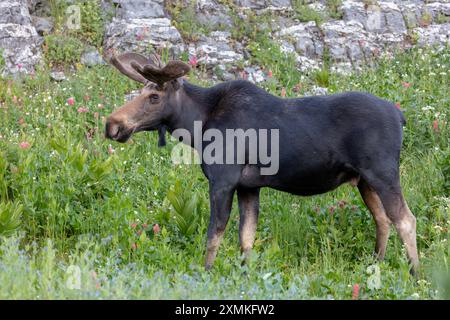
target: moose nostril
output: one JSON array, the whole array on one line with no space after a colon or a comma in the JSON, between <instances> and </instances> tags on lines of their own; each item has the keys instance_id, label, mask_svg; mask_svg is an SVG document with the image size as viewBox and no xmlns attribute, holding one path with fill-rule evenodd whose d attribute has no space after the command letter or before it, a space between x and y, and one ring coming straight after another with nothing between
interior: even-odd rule
<instances>
[{"instance_id":1,"label":"moose nostril","mask_svg":"<svg viewBox=\"0 0 450 320\"><path fill-rule=\"evenodd\" d=\"M107 122L106 127L106 134L107 138L115 139L119 135L121 130L121 126L119 124L115 123Z\"/></svg>"}]
</instances>

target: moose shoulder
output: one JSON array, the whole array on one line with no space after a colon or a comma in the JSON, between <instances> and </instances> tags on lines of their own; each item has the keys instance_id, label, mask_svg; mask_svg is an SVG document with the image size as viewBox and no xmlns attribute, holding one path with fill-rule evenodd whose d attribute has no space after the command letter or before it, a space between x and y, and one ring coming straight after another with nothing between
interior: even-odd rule
<instances>
[{"instance_id":1,"label":"moose shoulder","mask_svg":"<svg viewBox=\"0 0 450 320\"><path fill-rule=\"evenodd\" d=\"M133 133L146 130L160 130L160 140L166 129L174 135L179 129L188 133L185 141L202 154L218 140L212 138L211 132L227 137L229 133L239 132L244 135L241 145L232 145L231 149L216 150L215 161L203 161L201 167L209 182L211 211L206 254L206 268L211 268L229 218L233 196L237 193L240 215L239 237L242 250L247 256L253 246L259 212L259 191L261 187L269 187L299 195L312 195L327 192L347 182L357 186L366 205L373 216L376 224L376 253L379 259L384 259L390 225L394 225L406 248L414 273L418 268L418 256L416 242L416 220L407 205L400 188L399 165L404 119L400 111L391 103L367 93L353 92L332 95L291 99L281 99L246 81L233 81L219 84L210 88L198 87L184 80L182 76L189 72L189 66L180 61L171 61L162 68L159 59L145 57L131 52L112 58L112 64L125 75L145 85L140 95L117 110L108 119L106 125L106 137L124 143ZM262 132L267 139L270 131L271 143L258 141L252 144L251 139ZM196 131L209 136L206 142L198 144L195 140ZM256 154L252 148L256 143L258 147ZM273 171L264 173L269 165ZM265 147L266 154L259 152ZM223 145L229 147L229 140ZM267 163L268 158L275 163Z\"/></svg>"}]
</instances>

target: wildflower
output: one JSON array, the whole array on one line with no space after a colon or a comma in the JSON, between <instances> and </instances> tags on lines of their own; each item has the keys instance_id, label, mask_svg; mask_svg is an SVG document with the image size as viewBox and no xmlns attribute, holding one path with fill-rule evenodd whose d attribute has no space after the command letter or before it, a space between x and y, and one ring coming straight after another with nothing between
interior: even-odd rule
<instances>
[{"instance_id":1,"label":"wildflower","mask_svg":"<svg viewBox=\"0 0 450 320\"><path fill-rule=\"evenodd\" d=\"M137 244L135 243L134 242L131 246L132 249L135 250L138 248Z\"/></svg>"},{"instance_id":2,"label":"wildflower","mask_svg":"<svg viewBox=\"0 0 450 320\"><path fill-rule=\"evenodd\" d=\"M358 285L357 283L353 285L352 294L352 300L357 300L359 296L359 283Z\"/></svg>"},{"instance_id":3,"label":"wildflower","mask_svg":"<svg viewBox=\"0 0 450 320\"><path fill-rule=\"evenodd\" d=\"M189 63L194 69L197 66L198 62L197 58L195 55L189 58Z\"/></svg>"},{"instance_id":4,"label":"wildflower","mask_svg":"<svg viewBox=\"0 0 450 320\"><path fill-rule=\"evenodd\" d=\"M116 151L112 148L111 143L108 147L108 153L110 154L114 154L115 152Z\"/></svg>"},{"instance_id":5,"label":"wildflower","mask_svg":"<svg viewBox=\"0 0 450 320\"><path fill-rule=\"evenodd\" d=\"M144 39L144 35L142 34L138 34L137 33L136 38L138 41L142 41Z\"/></svg>"},{"instance_id":6,"label":"wildflower","mask_svg":"<svg viewBox=\"0 0 450 320\"><path fill-rule=\"evenodd\" d=\"M400 110L401 106L400 107L400 102L396 102L395 105L397 108L398 109Z\"/></svg>"},{"instance_id":7,"label":"wildflower","mask_svg":"<svg viewBox=\"0 0 450 320\"><path fill-rule=\"evenodd\" d=\"M329 209L331 216L333 214L336 208L335 206L330 206Z\"/></svg>"},{"instance_id":8,"label":"wildflower","mask_svg":"<svg viewBox=\"0 0 450 320\"><path fill-rule=\"evenodd\" d=\"M137 232L137 236L138 234L139 236L142 234L142 230L138 230Z\"/></svg>"},{"instance_id":9,"label":"wildflower","mask_svg":"<svg viewBox=\"0 0 450 320\"><path fill-rule=\"evenodd\" d=\"M104 105L100 103L99 105L98 103L98 109L104 109Z\"/></svg>"},{"instance_id":10,"label":"wildflower","mask_svg":"<svg viewBox=\"0 0 450 320\"><path fill-rule=\"evenodd\" d=\"M286 97L286 89L284 86L281 90L281 97Z\"/></svg>"},{"instance_id":11,"label":"wildflower","mask_svg":"<svg viewBox=\"0 0 450 320\"><path fill-rule=\"evenodd\" d=\"M345 200L340 200L338 203L339 208L342 208L340 209L344 208L347 203Z\"/></svg>"},{"instance_id":12,"label":"wildflower","mask_svg":"<svg viewBox=\"0 0 450 320\"><path fill-rule=\"evenodd\" d=\"M438 120L434 120L433 123L433 129L435 132L439 132L439 125Z\"/></svg>"},{"instance_id":13,"label":"wildflower","mask_svg":"<svg viewBox=\"0 0 450 320\"><path fill-rule=\"evenodd\" d=\"M402 86L405 88L409 88L411 85L411 83L407 82L402 82Z\"/></svg>"},{"instance_id":14,"label":"wildflower","mask_svg":"<svg viewBox=\"0 0 450 320\"><path fill-rule=\"evenodd\" d=\"M155 224L152 229L153 229L154 234L156 234L160 232L160 228L159 224Z\"/></svg>"},{"instance_id":15,"label":"wildflower","mask_svg":"<svg viewBox=\"0 0 450 320\"><path fill-rule=\"evenodd\" d=\"M13 103L16 104L18 103L18 100L17 96L14 95L13 98Z\"/></svg>"},{"instance_id":16,"label":"wildflower","mask_svg":"<svg viewBox=\"0 0 450 320\"><path fill-rule=\"evenodd\" d=\"M23 65L22 63L18 63L17 66L19 70L22 69Z\"/></svg>"},{"instance_id":17,"label":"wildflower","mask_svg":"<svg viewBox=\"0 0 450 320\"><path fill-rule=\"evenodd\" d=\"M270 78L274 77L273 76L272 70L269 70L268 73L267 77L268 76Z\"/></svg>"},{"instance_id":18,"label":"wildflower","mask_svg":"<svg viewBox=\"0 0 450 320\"><path fill-rule=\"evenodd\" d=\"M85 107L81 107L77 109L77 112L80 113L86 113L90 110L89 109Z\"/></svg>"},{"instance_id":19,"label":"wildflower","mask_svg":"<svg viewBox=\"0 0 450 320\"><path fill-rule=\"evenodd\" d=\"M31 147L29 146L31 146L29 142L25 141L24 141L22 142L21 142L19 146L20 146L21 149L27 149Z\"/></svg>"},{"instance_id":20,"label":"wildflower","mask_svg":"<svg viewBox=\"0 0 450 320\"><path fill-rule=\"evenodd\" d=\"M148 226L148 224L144 223L143 222L142 226L145 230Z\"/></svg>"},{"instance_id":21,"label":"wildflower","mask_svg":"<svg viewBox=\"0 0 450 320\"><path fill-rule=\"evenodd\" d=\"M18 121L19 125L24 125L25 124L25 120L22 118L21 117Z\"/></svg>"},{"instance_id":22,"label":"wildflower","mask_svg":"<svg viewBox=\"0 0 450 320\"><path fill-rule=\"evenodd\" d=\"M71 106L73 106L75 102L74 98L72 97L71 97L67 99L67 103Z\"/></svg>"},{"instance_id":23,"label":"wildflower","mask_svg":"<svg viewBox=\"0 0 450 320\"><path fill-rule=\"evenodd\" d=\"M90 100L90 96L88 95L84 95L83 98L83 100L87 102L88 101Z\"/></svg>"},{"instance_id":24,"label":"wildflower","mask_svg":"<svg viewBox=\"0 0 450 320\"><path fill-rule=\"evenodd\" d=\"M355 205L352 205L351 208L352 211L355 211L359 208Z\"/></svg>"},{"instance_id":25,"label":"wildflower","mask_svg":"<svg viewBox=\"0 0 450 320\"><path fill-rule=\"evenodd\" d=\"M134 230L137 226L137 223L132 223L131 226Z\"/></svg>"}]
</instances>

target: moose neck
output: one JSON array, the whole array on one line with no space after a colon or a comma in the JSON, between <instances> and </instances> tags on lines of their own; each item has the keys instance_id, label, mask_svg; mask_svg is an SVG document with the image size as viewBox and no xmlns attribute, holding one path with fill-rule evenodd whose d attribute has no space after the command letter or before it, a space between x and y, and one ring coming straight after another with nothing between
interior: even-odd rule
<instances>
[{"instance_id":1,"label":"moose neck","mask_svg":"<svg viewBox=\"0 0 450 320\"><path fill-rule=\"evenodd\" d=\"M194 85L184 81L179 94L176 111L167 122L168 130L172 132L177 129L184 129L188 131L191 137L191 146L194 147L194 140L195 128L199 129L199 124L204 125L208 119L210 113L220 101L222 97L221 90L218 90L217 86L209 88L205 88ZM195 126L195 122L200 122Z\"/></svg>"}]
</instances>

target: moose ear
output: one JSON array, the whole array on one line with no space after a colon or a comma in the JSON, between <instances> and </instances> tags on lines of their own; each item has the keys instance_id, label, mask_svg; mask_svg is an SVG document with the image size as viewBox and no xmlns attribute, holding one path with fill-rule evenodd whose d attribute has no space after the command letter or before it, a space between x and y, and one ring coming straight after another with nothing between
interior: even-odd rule
<instances>
[{"instance_id":1,"label":"moose ear","mask_svg":"<svg viewBox=\"0 0 450 320\"><path fill-rule=\"evenodd\" d=\"M138 73L148 80L157 84L160 86L169 81L177 79L189 73L190 69L189 65L181 61L170 61L161 69L149 64L142 66L138 63L132 61L131 65Z\"/></svg>"},{"instance_id":2,"label":"moose ear","mask_svg":"<svg viewBox=\"0 0 450 320\"><path fill-rule=\"evenodd\" d=\"M144 76L137 72L135 68L131 66L134 65L143 66L150 63L150 60L144 56L136 53L132 53L128 52L118 56L113 55L110 61L112 65L113 65L123 74L134 80L144 84L145 84L149 81Z\"/></svg>"}]
</instances>

